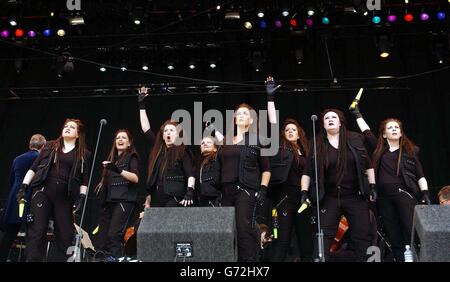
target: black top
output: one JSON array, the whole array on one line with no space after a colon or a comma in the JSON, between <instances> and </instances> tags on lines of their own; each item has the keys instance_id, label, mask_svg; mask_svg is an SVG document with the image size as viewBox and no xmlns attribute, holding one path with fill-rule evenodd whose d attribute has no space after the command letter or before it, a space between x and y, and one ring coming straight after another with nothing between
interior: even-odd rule
<instances>
[{"instance_id":1,"label":"black top","mask_svg":"<svg viewBox=\"0 0 450 282\"><path fill-rule=\"evenodd\" d=\"M297 163L295 156L293 162L288 174L287 183L291 185L296 185L300 186L300 181L307 162L306 157L303 155L299 155L298 157L299 159Z\"/></svg>"},{"instance_id":2,"label":"black top","mask_svg":"<svg viewBox=\"0 0 450 282\"><path fill-rule=\"evenodd\" d=\"M66 153L60 152L57 153L57 163L54 162L54 158L51 162L51 166L48 175L47 179L51 179L66 183L68 182L72 169L76 155L76 147L70 151ZM38 158L34 162L30 169L35 172L38 170L38 166L44 154L40 154ZM83 178L81 184L87 186L88 182L88 176L87 167L84 168L83 174Z\"/></svg>"},{"instance_id":3,"label":"black top","mask_svg":"<svg viewBox=\"0 0 450 282\"><path fill-rule=\"evenodd\" d=\"M193 161L190 153L185 152L182 157L181 161L186 180L190 177L195 177L195 170L193 166ZM157 185L161 187L163 186L163 173L161 173L162 167L161 167L165 162L165 160L164 162L166 151L171 149L169 148L170 149L162 150L159 157L162 161L158 163L161 164L157 167L155 167L156 171L157 174L158 172L158 180Z\"/></svg>"},{"instance_id":4,"label":"black top","mask_svg":"<svg viewBox=\"0 0 450 282\"><path fill-rule=\"evenodd\" d=\"M350 149L346 145L347 161L346 168L343 176L339 184L338 183L339 177L337 169L338 149L334 148L329 142L327 152L328 162L325 166L325 170L324 174L325 178L325 189L330 193L334 195L340 194L341 195L351 194L355 193L359 191L358 178L356 167L355 159ZM314 162L307 162L304 174L314 178ZM366 167L370 168L371 166L370 159L366 157ZM338 190L338 186L343 189L340 192Z\"/></svg>"},{"instance_id":5,"label":"black top","mask_svg":"<svg viewBox=\"0 0 450 282\"><path fill-rule=\"evenodd\" d=\"M221 183L235 183L239 182L240 154L241 156L241 145L235 144L237 145L224 145L221 149L218 154L218 158L220 163L221 169ZM261 172L270 171L270 162L268 157L259 155L258 158L259 167Z\"/></svg>"},{"instance_id":6,"label":"black top","mask_svg":"<svg viewBox=\"0 0 450 282\"><path fill-rule=\"evenodd\" d=\"M136 174L138 177L139 175L139 167L138 169L139 163L138 158L136 154L133 154L130 159L129 164L129 168L126 169L126 171ZM110 201L113 199L112 189L117 188L115 187L107 187L109 188L107 193L107 200ZM133 185L134 183L129 182L129 185ZM122 177L125 181L125 179L123 176ZM117 160L116 163L117 165Z\"/></svg>"}]
</instances>

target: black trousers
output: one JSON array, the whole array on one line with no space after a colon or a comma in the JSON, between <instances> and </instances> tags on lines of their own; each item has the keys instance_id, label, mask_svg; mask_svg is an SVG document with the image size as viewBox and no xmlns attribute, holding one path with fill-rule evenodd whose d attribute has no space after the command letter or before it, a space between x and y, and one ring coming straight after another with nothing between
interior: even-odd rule
<instances>
[{"instance_id":1,"label":"black trousers","mask_svg":"<svg viewBox=\"0 0 450 282\"><path fill-rule=\"evenodd\" d=\"M200 195L199 200L199 206L204 207L218 207L219 205L218 198L221 196L208 196Z\"/></svg>"},{"instance_id":2,"label":"black trousers","mask_svg":"<svg viewBox=\"0 0 450 282\"><path fill-rule=\"evenodd\" d=\"M47 181L46 186L40 189L34 189L31 202L31 215L35 218L33 222L28 224L28 228L26 242L26 261L43 261L45 257L45 250L47 239L47 231L50 218L54 219L54 232L56 239L57 252L56 261L65 261L73 254L70 248L73 244L75 231L73 213L73 201L67 196L67 184L54 180L56 181Z\"/></svg>"},{"instance_id":3,"label":"black trousers","mask_svg":"<svg viewBox=\"0 0 450 282\"><path fill-rule=\"evenodd\" d=\"M164 188L162 186L160 187L155 187L152 192L151 195L151 207L180 207L179 201L183 200L181 199L176 199L175 197L168 195L164 192Z\"/></svg>"},{"instance_id":4,"label":"black trousers","mask_svg":"<svg viewBox=\"0 0 450 282\"><path fill-rule=\"evenodd\" d=\"M403 192L399 192L395 195L391 195L387 196L381 195L377 202L378 207L378 211L381 217L382 223L387 236L392 246L392 249L395 260L402 262L404 261L404 256L405 246L410 244L414 211L414 208L418 201L409 193Z\"/></svg>"},{"instance_id":5,"label":"black trousers","mask_svg":"<svg viewBox=\"0 0 450 282\"><path fill-rule=\"evenodd\" d=\"M3 236L0 242L0 262L6 262L8 258L11 246L16 238L19 231L22 223L17 223L15 224L5 224L4 233L3 231Z\"/></svg>"},{"instance_id":6,"label":"black trousers","mask_svg":"<svg viewBox=\"0 0 450 282\"><path fill-rule=\"evenodd\" d=\"M321 225L324 235L324 249L325 259L328 261L333 261L333 257L330 257L330 247L335 237L342 214L346 217L349 225L349 230L348 230L355 254L355 260L360 261L366 261L367 255L366 256L367 249L371 244L373 239L372 229L369 212L369 207L367 201L358 194L354 194L338 198L330 195L325 195L320 207L320 215Z\"/></svg>"},{"instance_id":7,"label":"black trousers","mask_svg":"<svg viewBox=\"0 0 450 282\"><path fill-rule=\"evenodd\" d=\"M123 239L128 225L135 210L136 204L132 202L107 202L101 211L99 223L99 233L96 241L97 243L96 248L107 251L112 255L116 257L122 257L124 254Z\"/></svg>"},{"instance_id":8,"label":"black trousers","mask_svg":"<svg viewBox=\"0 0 450 282\"><path fill-rule=\"evenodd\" d=\"M243 262L253 262L257 260L257 254L259 241L258 240L258 232L257 225L255 221L256 213L256 202L255 191L243 188L243 187L236 184L228 183L223 184L222 206L234 206L235 210L237 233L238 257L238 261Z\"/></svg>"},{"instance_id":9,"label":"black trousers","mask_svg":"<svg viewBox=\"0 0 450 282\"><path fill-rule=\"evenodd\" d=\"M278 238L273 241L273 261L280 262L285 261L286 256L291 245L291 235L293 234L292 230L294 228L301 261L311 261L314 248L313 238L312 236L313 232L311 224L311 207L300 213L297 212L300 206L300 200L301 196L298 186L282 185L284 186L273 186L274 199L273 206L277 206L278 222Z\"/></svg>"}]
</instances>

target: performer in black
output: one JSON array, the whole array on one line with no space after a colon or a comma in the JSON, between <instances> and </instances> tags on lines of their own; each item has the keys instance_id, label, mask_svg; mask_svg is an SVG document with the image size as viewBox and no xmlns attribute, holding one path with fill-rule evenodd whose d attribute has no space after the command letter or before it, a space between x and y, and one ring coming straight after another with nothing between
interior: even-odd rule
<instances>
[{"instance_id":1,"label":"performer in black","mask_svg":"<svg viewBox=\"0 0 450 282\"><path fill-rule=\"evenodd\" d=\"M156 136L151 129L149 120L146 111L145 99L149 96L147 87L140 87L138 96L141 127L148 142L152 149L149 157L147 185L151 196L150 206L155 207L171 207L188 206L193 204L194 197L195 173L193 167L193 163L192 154L184 144L176 145L176 139L182 137L182 127L176 122L169 120L162 124Z\"/></svg>"},{"instance_id":2,"label":"performer in black","mask_svg":"<svg viewBox=\"0 0 450 282\"><path fill-rule=\"evenodd\" d=\"M377 204L378 212L381 217L385 232L392 246L394 257L396 261L404 261L404 257L405 245L410 244L414 211L415 204L430 204L429 194L427 181L424 175L423 168L418 156L419 149L406 135L403 128L403 124L399 119L391 118L386 119L381 122L379 127L378 138L373 134L364 119L357 106L352 112L356 119L359 127L364 134L369 145L373 151L373 163L376 170L377 191L379 191L379 198Z\"/></svg>"},{"instance_id":3,"label":"performer in black","mask_svg":"<svg viewBox=\"0 0 450 282\"><path fill-rule=\"evenodd\" d=\"M124 251L122 243L127 226L131 219L137 204L137 185L139 181L138 155L135 149L132 134L126 129L120 129L115 133L115 137L107 160L102 163L104 167L100 184L96 187L96 192L101 195L102 203L99 225L98 241L96 248L102 250L106 250L116 259L124 255Z\"/></svg>"},{"instance_id":4,"label":"performer in black","mask_svg":"<svg viewBox=\"0 0 450 282\"><path fill-rule=\"evenodd\" d=\"M375 180L374 171L372 167L370 158L364 146L364 140L363 136L354 132L347 131L344 116L340 110L332 109L326 109L321 113L319 121L321 129L316 139L317 143L317 152L319 199L316 199L315 184L310 186L312 177L314 181L314 156L312 152L301 180L302 194L301 203L307 202L308 196L308 189L314 201L320 201L320 213L321 225L324 235L324 251L326 260L334 260L330 255L330 245L334 238L342 215L346 217L349 223L350 229L349 233L355 254L355 259L359 261L365 261L367 248L371 245L372 237L368 203L366 199L376 201Z\"/></svg>"},{"instance_id":5,"label":"performer in black","mask_svg":"<svg viewBox=\"0 0 450 282\"><path fill-rule=\"evenodd\" d=\"M53 218L54 222L56 241L61 260L67 259L67 255L71 255L69 247L73 246L74 234L74 221L73 208L75 208L75 214L79 215L82 211L86 195L89 173L89 160L90 154L86 147L84 126L79 119L66 119L60 137L47 143L25 176L17 196L18 200L24 198L29 188L32 192L31 210L26 241L26 261L40 261L44 259L49 219Z\"/></svg>"},{"instance_id":6,"label":"performer in black","mask_svg":"<svg viewBox=\"0 0 450 282\"><path fill-rule=\"evenodd\" d=\"M221 194L220 187L220 167L217 159L217 155L218 147L215 138L207 136L203 138L200 147L201 153L201 157L197 166L198 170L196 179L198 179L198 187L200 187L198 196L199 200L199 205L202 206L216 207L220 205L219 203Z\"/></svg>"},{"instance_id":7,"label":"performer in black","mask_svg":"<svg viewBox=\"0 0 450 282\"><path fill-rule=\"evenodd\" d=\"M222 206L234 206L236 214L238 253L238 261L255 261L257 258L258 239L259 233L255 222L256 212L256 204L263 205L267 193L267 189L270 179L270 163L268 157L261 156L261 146L256 132L251 132L250 128L254 120L251 115L252 107L246 104L240 104L235 111L235 122L237 134L228 140L224 146L219 150L218 157L220 165L220 174L222 186Z\"/></svg>"}]
</instances>

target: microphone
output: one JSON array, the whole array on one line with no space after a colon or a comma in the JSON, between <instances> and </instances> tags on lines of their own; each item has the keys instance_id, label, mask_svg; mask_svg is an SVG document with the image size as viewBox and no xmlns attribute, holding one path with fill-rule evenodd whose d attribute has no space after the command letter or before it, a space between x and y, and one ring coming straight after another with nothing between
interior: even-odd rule
<instances>
[{"instance_id":1,"label":"microphone","mask_svg":"<svg viewBox=\"0 0 450 282\"><path fill-rule=\"evenodd\" d=\"M102 119L101 118L100 123L102 126L107 124L107 120L106 119Z\"/></svg>"},{"instance_id":2,"label":"microphone","mask_svg":"<svg viewBox=\"0 0 450 282\"><path fill-rule=\"evenodd\" d=\"M318 119L317 116L318 115L312 115L311 118L312 121L316 121Z\"/></svg>"},{"instance_id":3,"label":"microphone","mask_svg":"<svg viewBox=\"0 0 450 282\"><path fill-rule=\"evenodd\" d=\"M363 90L363 88L360 88L360 89L352 103L349 108L349 110L354 110L358 104L362 94Z\"/></svg>"}]
</instances>

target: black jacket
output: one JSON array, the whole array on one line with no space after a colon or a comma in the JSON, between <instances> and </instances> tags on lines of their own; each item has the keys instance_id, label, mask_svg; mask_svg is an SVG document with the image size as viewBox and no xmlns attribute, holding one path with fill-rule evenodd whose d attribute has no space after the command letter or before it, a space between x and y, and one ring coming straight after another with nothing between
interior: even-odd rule
<instances>
[{"instance_id":1,"label":"black jacket","mask_svg":"<svg viewBox=\"0 0 450 282\"><path fill-rule=\"evenodd\" d=\"M181 159L176 162L172 167L168 167L164 169L160 167L164 165L164 161L160 154L156 161L155 170L159 168L159 173L163 173L163 185L164 191L167 195L174 196L178 198L181 198L185 196L187 187L187 180L192 175L186 175L183 167L183 163ZM153 191L156 187L158 183L158 173L153 173L148 184L150 188L150 191ZM185 154L191 155L190 151L186 148Z\"/></svg>"},{"instance_id":2,"label":"black jacket","mask_svg":"<svg viewBox=\"0 0 450 282\"><path fill-rule=\"evenodd\" d=\"M89 171L90 165L90 161L91 153L86 150L85 156L82 157L79 162L78 158L75 158L73 163L68 182L68 196L74 200L79 197L80 187L83 183L83 175ZM39 163L35 172L35 175L32 180L30 184L30 188L40 188L44 184L46 180L51 167L51 163L54 161L56 152L52 147L54 141L49 141L44 147L40 153L39 159L40 159ZM77 147L73 150L78 150Z\"/></svg>"},{"instance_id":3,"label":"black jacket","mask_svg":"<svg viewBox=\"0 0 450 282\"><path fill-rule=\"evenodd\" d=\"M271 173L270 185L276 185L284 183L287 181L293 163L295 159L294 152L287 148L282 148L280 147L277 154L274 156L270 157Z\"/></svg>"},{"instance_id":4,"label":"black jacket","mask_svg":"<svg viewBox=\"0 0 450 282\"><path fill-rule=\"evenodd\" d=\"M416 163L418 159L418 155L420 150L417 146L414 148L414 152L412 156L408 155L403 151L400 162L400 173L403 179L405 184L408 191L409 192L416 196L417 199L419 199L421 194L420 189L418 185L418 180L416 174ZM377 142L376 136L369 130L368 130L364 132L365 134L366 142L375 150ZM375 168L376 175L378 175L378 171L380 164ZM388 150L388 146L385 146L385 150L383 154Z\"/></svg>"},{"instance_id":5,"label":"black jacket","mask_svg":"<svg viewBox=\"0 0 450 282\"><path fill-rule=\"evenodd\" d=\"M367 159L369 156L364 145L365 140L363 135L354 132L348 131L348 140L346 144L352 153L355 160L356 171L358 172L357 175L359 190L360 194L365 197L369 197L370 193L368 179L365 171L370 168L367 165ZM318 159L318 176L319 184L318 182L319 192L319 201L321 201L325 195L324 174L320 167L320 159ZM311 180L311 184L309 190L310 197L315 203L317 200L315 189L315 177L313 176ZM313 168L314 166L314 154L311 154L310 160ZM313 148L311 145L311 152L313 152Z\"/></svg>"},{"instance_id":6,"label":"black jacket","mask_svg":"<svg viewBox=\"0 0 450 282\"><path fill-rule=\"evenodd\" d=\"M220 168L219 161L215 158L204 165L200 164L199 176L198 179L199 179L200 195L204 196L208 196L215 197L220 196L221 192L220 191Z\"/></svg>"},{"instance_id":7,"label":"black jacket","mask_svg":"<svg viewBox=\"0 0 450 282\"><path fill-rule=\"evenodd\" d=\"M256 191L260 189L261 176L262 172L260 167L258 158L260 157L261 153L261 145L259 142L260 139L256 135L252 133L246 132L244 136L245 145L240 146L241 151L240 158L239 178L239 182L247 187ZM258 145L250 145L250 141L254 140L258 140Z\"/></svg>"},{"instance_id":8,"label":"black jacket","mask_svg":"<svg viewBox=\"0 0 450 282\"><path fill-rule=\"evenodd\" d=\"M107 201L120 201L135 202L137 198L137 184L131 182L125 179L124 177L117 173L112 171L108 171L107 178ZM117 164L118 168L129 171L130 167L131 158L138 156L134 153L128 153L127 155L123 156Z\"/></svg>"}]
</instances>

